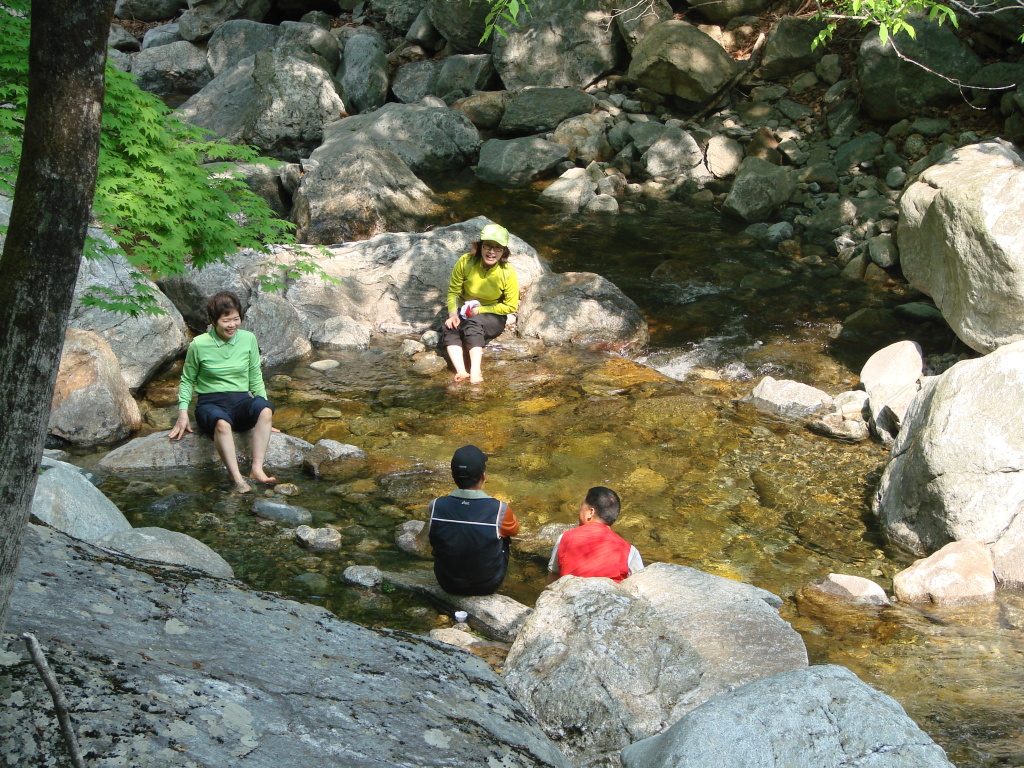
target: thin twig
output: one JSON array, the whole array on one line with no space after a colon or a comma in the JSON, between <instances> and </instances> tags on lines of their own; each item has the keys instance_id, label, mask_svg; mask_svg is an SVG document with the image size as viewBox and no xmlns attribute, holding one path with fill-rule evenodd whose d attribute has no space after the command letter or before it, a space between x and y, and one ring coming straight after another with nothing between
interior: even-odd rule
<instances>
[{"instance_id":1,"label":"thin twig","mask_svg":"<svg viewBox=\"0 0 1024 768\"><path fill-rule=\"evenodd\" d=\"M75 768L87 768L81 755L72 723L70 718L66 701L57 681L35 636L26 632L20 636L25 642L34 663L43 681L51 696L60 726L71 757L72 762Z\"/></svg>"},{"instance_id":2,"label":"thin twig","mask_svg":"<svg viewBox=\"0 0 1024 768\"><path fill-rule=\"evenodd\" d=\"M761 51L766 41L766 35L761 31L752 49L746 67L738 71L729 81L719 88L697 113L691 116L689 120L698 121L713 110L727 93L735 87L743 80L751 76L759 63Z\"/></svg>"}]
</instances>

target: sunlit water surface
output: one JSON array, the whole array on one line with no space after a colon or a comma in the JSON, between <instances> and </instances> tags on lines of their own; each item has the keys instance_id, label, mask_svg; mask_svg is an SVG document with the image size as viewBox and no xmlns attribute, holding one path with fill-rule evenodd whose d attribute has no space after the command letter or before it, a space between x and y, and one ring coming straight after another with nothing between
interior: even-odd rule
<instances>
[{"instance_id":1,"label":"sunlit water surface","mask_svg":"<svg viewBox=\"0 0 1024 768\"><path fill-rule=\"evenodd\" d=\"M885 546L870 510L870 498L887 454L878 444L845 445L762 415L740 401L762 374L799 379L835 394L855 384L858 370L871 351L901 338L918 339L929 353L949 352L953 340L947 329L893 320L871 335L835 335L835 325L860 307L888 308L919 298L906 288L873 289L843 280L835 263L811 249L785 257L765 251L714 215L666 202L607 218L556 216L535 206L536 191L505 194L460 177L435 183L458 219L488 214L534 245L556 271L596 271L612 280L640 305L650 321L652 344L640 362L582 349L546 349L532 355L495 348L486 355L484 387L452 386L448 373L416 376L392 338L363 351L321 353L267 376L278 427L311 442L327 437L362 447L372 458L365 476L339 484L312 480L298 472L278 474L302 489L291 501L313 511L317 524L335 526L344 536L340 553L313 556L296 545L291 531L253 516L251 499L230 494L222 471L107 477L102 486L136 526L155 525L186 532L216 548L248 584L325 607L358 623L424 632L448 620L422 599L392 591L372 592L344 585L340 575L349 564L372 564L391 571L430 567L394 547L394 528L407 519L424 519L428 500L451 489L447 465L455 447L473 442L490 454L487 491L510 502L528 532L550 523L571 523L586 488L599 484L618 489L625 506L616 530L638 547L646 560L680 563L772 590L787 600L781 612L804 636L813 663L840 663L899 701L959 766L1024 766L1024 599L1006 592L993 605L939 611L902 606L871 613L802 615L792 595L799 587L832 571L865 576L890 589L892 576L914 558ZM545 559L517 550L503 592L531 605L546 582ZM341 367L319 374L307 365L319 358L338 359ZM341 417L315 417L325 405Z\"/></svg>"}]
</instances>

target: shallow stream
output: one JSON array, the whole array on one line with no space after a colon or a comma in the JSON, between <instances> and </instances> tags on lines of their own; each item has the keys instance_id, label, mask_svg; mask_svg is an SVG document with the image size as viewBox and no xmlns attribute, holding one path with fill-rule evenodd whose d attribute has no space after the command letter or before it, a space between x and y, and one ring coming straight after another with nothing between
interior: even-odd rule
<instances>
[{"instance_id":1,"label":"shallow stream","mask_svg":"<svg viewBox=\"0 0 1024 768\"><path fill-rule=\"evenodd\" d=\"M685 564L772 590L787 600L781 613L804 635L813 663L840 663L897 699L960 766L1024 766L1024 596L1006 592L991 606L939 611L900 606L873 613L802 615L793 597L799 587L832 571L865 576L890 589L892 576L914 558L884 545L869 502L888 451L875 443L848 445L769 418L739 401L763 374L800 380L836 394L855 385L860 367L872 351L901 338L914 338L931 354L949 353L954 341L948 330L881 312L886 322L864 323L855 334L836 327L858 308L885 310L922 298L897 285L874 287L847 282L823 250L808 247L786 256L764 251L715 215L668 202L633 208L614 218L563 217L538 209L535 190L512 194L475 186L470 178L434 181L458 219L487 214L533 244L556 271L595 271L611 279L642 307L652 326L649 355L638 363L596 351L565 348L529 352L494 349L485 357L485 386L452 386L448 374L416 375L398 351L399 340L384 340L367 352L322 353L267 376L277 427L312 442L327 437L360 446L372 457L367 475L338 485L284 472L277 476L302 488L292 501L313 511L318 524L335 525L344 537L341 553L311 556L295 543L290 532L251 514L251 499L230 494L222 471L107 477L102 486L136 526L154 525L187 532L220 551L243 581L322 606L359 623L424 632L447 620L421 599L394 592L369 593L343 584L340 575L349 564L371 564L390 570L430 567L394 547L394 528L407 519L424 519L427 500L451 489L447 466L453 449L471 441L490 454L487 491L509 502L529 532L549 523L571 523L586 488L599 484L618 489L625 506L616 529L650 560ZM502 591L531 605L546 582L545 560L519 549ZM320 358L338 359L341 366L322 374L307 365Z\"/></svg>"}]
</instances>

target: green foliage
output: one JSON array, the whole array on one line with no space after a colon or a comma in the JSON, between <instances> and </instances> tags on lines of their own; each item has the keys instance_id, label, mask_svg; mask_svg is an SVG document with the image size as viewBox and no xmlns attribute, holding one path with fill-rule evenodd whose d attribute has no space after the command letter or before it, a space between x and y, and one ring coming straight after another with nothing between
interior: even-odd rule
<instances>
[{"instance_id":1,"label":"green foliage","mask_svg":"<svg viewBox=\"0 0 1024 768\"><path fill-rule=\"evenodd\" d=\"M884 45L892 36L904 32L912 39L916 39L916 31L907 21L907 17L922 16L941 24L947 21L955 27L959 24L955 13L950 7L932 0L839 0L825 9L819 4L819 18L827 22L826 26L813 41L812 48L827 44L832 37L839 22L845 20L857 22L861 27L877 27L881 41Z\"/></svg>"},{"instance_id":2,"label":"green foliage","mask_svg":"<svg viewBox=\"0 0 1024 768\"><path fill-rule=\"evenodd\" d=\"M485 29L480 41L481 45L487 41L495 31L507 40L508 34L497 24L501 21L506 21L518 27L520 12L530 14L530 8L527 0L484 0L492 5L485 19ZM471 4L477 0L470 0Z\"/></svg>"},{"instance_id":3,"label":"green foliage","mask_svg":"<svg viewBox=\"0 0 1024 768\"><path fill-rule=\"evenodd\" d=\"M203 131L183 121L154 96L137 88L132 77L108 64L97 184L93 210L104 230L119 244L136 270L128 293L94 289L82 302L119 313L160 313L153 294L144 281L143 274L155 279L224 260L227 255L245 248L262 251L267 243L294 244L293 224L276 218L264 201L247 186L243 175L231 169L234 162L278 162L259 157L255 149L208 138ZM10 195L14 192L28 91L29 0L4 0L0 8L0 194ZM315 264L294 263L268 284L279 285L291 275L323 272ZM86 258L98 258L105 253L91 237L85 248Z\"/></svg>"}]
</instances>

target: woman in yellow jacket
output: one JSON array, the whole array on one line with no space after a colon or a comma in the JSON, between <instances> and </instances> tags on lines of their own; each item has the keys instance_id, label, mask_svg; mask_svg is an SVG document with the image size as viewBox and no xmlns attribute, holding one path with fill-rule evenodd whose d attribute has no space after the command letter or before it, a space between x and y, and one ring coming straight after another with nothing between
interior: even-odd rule
<instances>
[{"instance_id":1,"label":"woman in yellow jacket","mask_svg":"<svg viewBox=\"0 0 1024 768\"><path fill-rule=\"evenodd\" d=\"M488 341L500 335L505 327L508 315L517 311L519 300L519 286L515 270L509 263L509 232L498 224L488 224L481 231L480 238L469 253L462 255L453 268L447 295L447 308L449 312L442 331L442 342L455 369L455 381L460 382L468 378L471 383L483 383L481 366L483 350ZM468 351L470 365L467 373L464 356L464 351Z\"/></svg>"}]
</instances>

